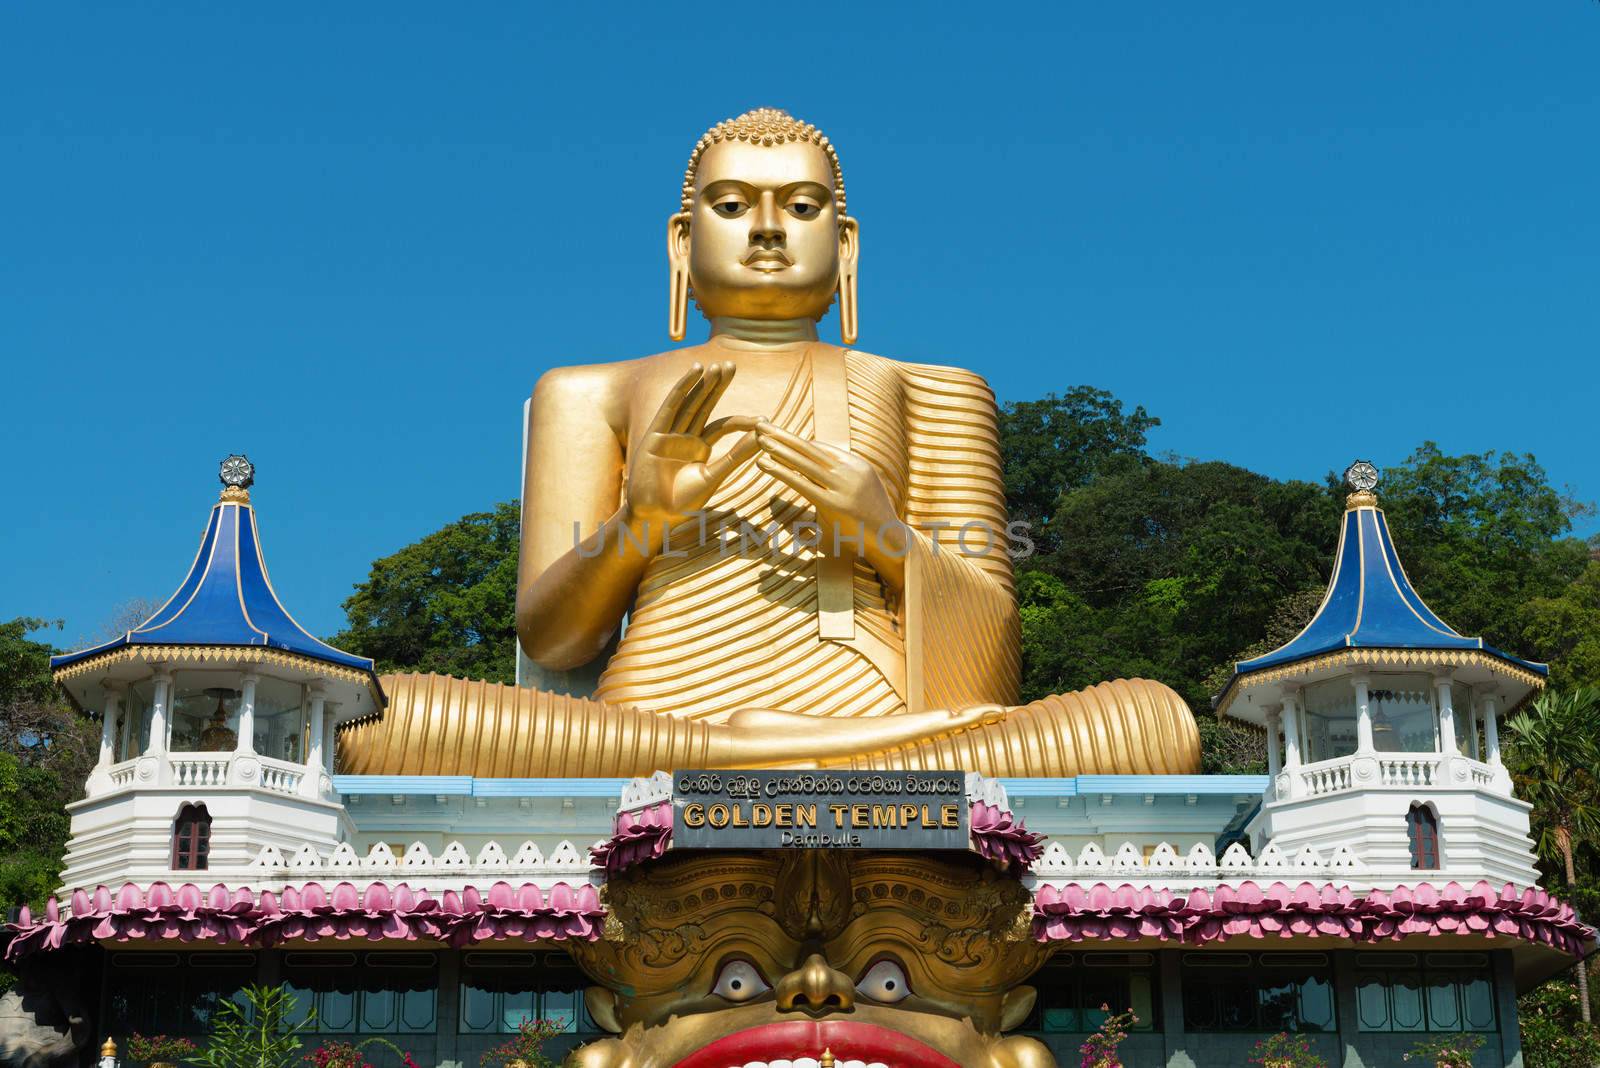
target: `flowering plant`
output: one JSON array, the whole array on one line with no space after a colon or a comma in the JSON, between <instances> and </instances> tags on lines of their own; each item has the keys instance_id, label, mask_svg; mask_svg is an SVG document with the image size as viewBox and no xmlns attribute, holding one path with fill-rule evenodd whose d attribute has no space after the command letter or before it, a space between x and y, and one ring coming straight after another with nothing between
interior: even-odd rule
<instances>
[{"instance_id":1,"label":"flowering plant","mask_svg":"<svg viewBox=\"0 0 1600 1068\"><path fill-rule=\"evenodd\" d=\"M1116 1047L1126 1038L1130 1029L1140 1021L1131 1009L1114 1015L1108 1015L1096 1032L1090 1035L1080 1047L1080 1068L1124 1068ZM1102 1004L1101 1010L1110 1014L1109 1004Z\"/></svg>"},{"instance_id":2,"label":"flowering plant","mask_svg":"<svg viewBox=\"0 0 1600 1068\"><path fill-rule=\"evenodd\" d=\"M194 1054L197 1050L196 1044L187 1038L163 1035L145 1036L135 1031L127 1040L127 1052L132 1059L148 1063L171 1062L180 1061Z\"/></svg>"},{"instance_id":3,"label":"flowering plant","mask_svg":"<svg viewBox=\"0 0 1600 1068\"><path fill-rule=\"evenodd\" d=\"M550 1039L564 1032L562 1021L551 1019L532 1020L524 1017L519 1024L517 1033L500 1045L485 1052L480 1058L480 1068L492 1068L520 1063L528 1068L556 1068L556 1062L543 1054L543 1045Z\"/></svg>"},{"instance_id":4,"label":"flowering plant","mask_svg":"<svg viewBox=\"0 0 1600 1068\"><path fill-rule=\"evenodd\" d=\"M326 1041L303 1059L314 1068L373 1068L372 1064L365 1059L365 1051L368 1046L376 1044L388 1050L401 1060L404 1068L419 1068L409 1052L401 1050L395 1043L380 1037L372 1037L357 1043L351 1043L334 1040Z\"/></svg>"},{"instance_id":5,"label":"flowering plant","mask_svg":"<svg viewBox=\"0 0 1600 1068\"><path fill-rule=\"evenodd\" d=\"M1310 1041L1305 1035L1291 1035L1281 1032L1257 1041L1250 1062L1265 1068L1327 1068L1327 1062L1311 1048Z\"/></svg>"},{"instance_id":6,"label":"flowering plant","mask_svg":"<svg viewBox=\"0 0 1600 1068\"><path fill-rule=\"evenodd\" d=\"M1484 1036L1475 1034L1450 1034L1418 1042L1411 1051L1402 1055L1405 1061L1418 1060L1431 1061L1433 1068L1472 1068L1473 1055L1484 1043Z\"/></svg>"}]
</instances>

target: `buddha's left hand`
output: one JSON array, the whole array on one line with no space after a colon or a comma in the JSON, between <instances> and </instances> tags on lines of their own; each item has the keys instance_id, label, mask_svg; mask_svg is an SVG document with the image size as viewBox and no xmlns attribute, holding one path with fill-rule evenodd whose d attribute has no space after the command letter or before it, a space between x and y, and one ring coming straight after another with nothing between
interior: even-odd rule
<instances>
[{"instance_id":1,"label":"buddha's left hand","mask_svg":"<svg viewBox=\"0 0 1600 1068\"><path fill-rule=\"evenodd\" d=\"M757 423L758 467L805 498L814 506L821 531L820 551L828 554L847 546L856 547L885 581L897 590L903 588L908 531L897 512L877 470L862 457L826 443L805 439L766 421Z\"/></svg>"}]
</instances>

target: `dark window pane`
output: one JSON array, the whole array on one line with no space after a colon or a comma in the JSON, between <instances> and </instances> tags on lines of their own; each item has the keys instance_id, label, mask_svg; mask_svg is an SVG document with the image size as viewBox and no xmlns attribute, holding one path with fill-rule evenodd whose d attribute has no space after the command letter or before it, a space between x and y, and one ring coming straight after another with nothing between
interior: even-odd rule
<instances>
[{"instance_id":1,"label":"dark window pane","mask_svg":"<svg viewBox=\"0 0 1600 1068\"><path fill-rule=\"evenodd\" d=\"M1334 1001L1331 981L1324 976L1310 975L1300 984L1299 996L1300 1031L1335 1031Z\"/></svg>"},{"instance_id":2,"label":"dark window pane","mask_svg":"<svg viewBox=\"0 0 1600 1068\"><path fill-rule=\"evenodd\" d=\"M1215 1031L1219 1025L1215 990L1203 982L1205 976L1190 971L1183 974L1183 994L1185 1026L1189 1031Z\"/></svg>"},{"instance_id":3,"label":"dark window pane","mask_svg":"<svg viewBox=\"0 0 1600 1068\"><path fill-rule=\"evenodd\" d=\"M1420 976L1416 972L1401 971L1389 973L1390 1000L1392 1029L1396 1031L1411 1032L1424 1030L1426 1025Z\"/></svg>"},{"instance_id":4,"label":"dark window pane","mask_svg":"<svg viewBox=\"0 0 1600 1068\"><path fill-rule=\"evenodd\" d=\"M1389 1006L1389 991L1383 976L1369 973L1359 976L1357 986L1357 1002L1360 1031L1384 1032L1392 1029Z\"/></svg>"},{"instance_id":5,"label":"dark window pane","mask_svg":"<svg viewBox=\"0 0 1600 1068\"><path fill-rule=\"evenodd\" d=\"M1220 975L1214 980L1217 989L1219 1012L1219 1025L1221 1029L1231 1031L1256 1029L1257 995L1255 982L1250 978L1233 975Z\"/></svg>"},{"instance_id":6,"label":"dark window pane","mask_svg":"<svg viewBox=\"0 0 1600 1068\"><path fill-rule=\"evenodd\" d=\"M461 988L460 1015L460 1030L464 1033L493 1033L497 1030L499 994L464 984Z\"/></svg>"},{"instance_id":7,"label":"dark window pane","mask_svg":"<svg viewBox=\"0 0 1600 1068\"><path fill-rule=\"evenodd\" d=\"M1071 1033L1079 1030L1077 1009L1070 1007L1045 1008L1042 1018L1042 1030L1049 1033Z\"/></svg>"},{"instance_id":8,"label":"dark window pane","mask_svg":"<svg viewBox=\"0 0 1600 1068\"><path fill-rule=\"evenodd\" d=\"M436 1028L437 989L425 989L423 990L409 990L399 994L399 1011L398 1030L407 1033L432 1033Z\"/></svg>"},{"instance_id":9,"label":"dark window pane","mask_svg":"<svg viewBox=\"0 0 1600 1068\"><path fill-rule=\"evenodd\" d=\"M1494 1003L1493 986L1487 973L1479 972L1467 972L1460 977L1461 993L1465 1029L1477 1031L1493 1031L1497 1029Z\"/></svg>"},{"instance_id":10,"label":"dark window pane","mask_svg":"<svg viewBox=\"0 0 1600 1068\"><path fill-rule=\"evenodd\" d=\"M1428 1029L1434 1031L1452 1031L1461 1029L1461 1018L1455 978L1450 972L1434 972L1428 976L1426 987L1428 1014Z\"/></svg>"},{"instance_id":11,"label":"dark window pane","mask_svg":"<svg viewBox=\"0 0 1600 1068\"><path fill-rule=\"evenodd\" d=\"M356 995L352 992L333 990L316 995L317 1029L324 1032L341 1033L353 1033L356 1029Z\"/></svg>"},{"instance_id":12,"label":"dark window pane","mask_svg":"<svg viewBox=\"0 0 1600 1068\"><path fill-rule=\"evenodd\" d=\"M1296 1031L1297 1017L1298 984L1291 978L1280 976L1263 976L1258 987L1260 1029L1268 1031Z\"/></svg>"},{"instance_id":13,"label":"dark window pane","mask_svg":"<svg viewBox=\"0 0 1600 1068\"><path fill-rule=\"evenodd\" d=\"M362 995L360 1012L361 1030L366 1033L386 1033L394 1031L398 1022L397 1001L396 993L389 991L367 991Z\"/></svg>"}]
</instances>

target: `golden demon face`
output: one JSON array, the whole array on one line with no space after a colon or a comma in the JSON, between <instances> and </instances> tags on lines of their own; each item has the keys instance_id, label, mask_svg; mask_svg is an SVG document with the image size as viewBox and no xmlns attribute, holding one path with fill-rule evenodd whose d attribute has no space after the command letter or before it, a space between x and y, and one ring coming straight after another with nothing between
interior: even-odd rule
<instances>
[{"instance_id":1,"label":"golden demon face","mask_svg":"<svg viewBox=\"0 0 1600 1068\"><path fill-rule=\"evenodd\" d=\"M620 1035L575 1051L568 1063L579 1068L739 1068L832 1056L839 1068L1053 1068L1055 1062L1039 1042L999 1034L1018 1025L1031 1009L1035 992L1019 982L1038 967L1048 951L1028 936L1028 896L1019 884L972 858L800 851L788 854L717 854L670 858L615 878L606 887L611 911L606 940L572 948L581 965L602 984L588 990L585 1001L598 1024Z\"/></svg>"}]
</instances>

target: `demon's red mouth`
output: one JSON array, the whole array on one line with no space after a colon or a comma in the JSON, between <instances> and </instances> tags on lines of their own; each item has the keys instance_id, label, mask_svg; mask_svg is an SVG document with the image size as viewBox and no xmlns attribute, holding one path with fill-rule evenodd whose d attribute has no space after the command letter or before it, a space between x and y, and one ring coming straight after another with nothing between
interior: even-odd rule
<instances>
[{"instance_id":1,"label":"demon's red mouth","mask_svg":"<svg viewBox=\"0 0 1600 1068\"><path fill-rule=\"evenodd\" d=\"M680 1061L674 1068L738 1068L752 1062L794 1061L803 1058L819 1059L824 1050L830 1051L837 1062L852 1061L885 1065L889 1068L962 1068L956 1062L909 1036L875 1025L845 1020L791 1020L754 1027L723 1037Z\"/></svg>"}]
</instances>

